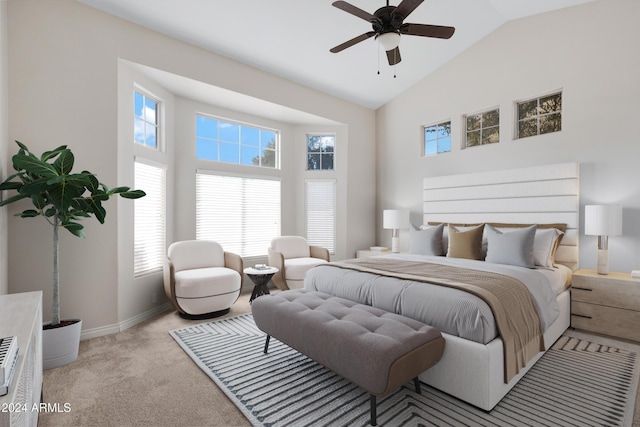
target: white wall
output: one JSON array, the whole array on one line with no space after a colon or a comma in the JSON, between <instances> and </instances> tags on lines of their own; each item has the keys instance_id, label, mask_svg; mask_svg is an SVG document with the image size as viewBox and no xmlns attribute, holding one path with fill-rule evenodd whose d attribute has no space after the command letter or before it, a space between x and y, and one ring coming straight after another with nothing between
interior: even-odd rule
<instances>
[{"instance_id":1,"label":"white wall","mask_svg":"<svg viewBox=\"0 0 640 427\"><path fill-rule=\"evenodd\" d=\"M637 162L640 157L637 122L640 112L640 86L638 78L640 59L638 52L640 3L635 0L612 0L594 2L507 23L408 91L377 111L377 213L386 208L410 208L414 224L421 224L422 202L421 184L424 177L575 161L580 162L580 186L581 224L584 204L619 203L624 206L623 235L609 239L610 270L626 271L640 267L640 176ZM514 101L536 96L557 89L563 89L563 131L556 133L514 141ZM461 150L462 132L462 115L497 106L501 109L500 143ZM452 152L421 159L422 126L443 120L452 119ZM580 267L595 268L596 237L581 235ZM381 219L378 215L378 243L390 245L390 230L381 230ZM401 235L402 246L408 247L408 232Z\"/></svg>"},{"instance_id":2,"label":"white wall","mask_svg":"<svg viewBox=\"0 0 640 427\"><path fill-rule=\"evenodd\" d=\"M62 0L8 0L9 57L9 105L11 113L8 138L21 140L38 153L66 142L74 151L79 167L96 172L107 185L131 185L131 182L120 182L119 159L119 58L262 99L346 124L348 137L345 191L349 196L346 223L344 253L354 254L356 249L373 243L375 224L374 152L372 146L375 136L375 116L374 112L194 47L75 2ZM149 288L135 289L136 284L119 276L119 249L132 245L132 236L120 232L120 222L130 222L131 218L119 218L120 206L132 202L121 199L107 202L107 223L101 227L95 220L86 221L87 240L80 240L66 233L61 236L62 317L82 317L85 330L119 324L150 308ZM18 292L44 289L44 319L50 316L51 251L48 225L40 218L28 220L9 218L9 240L12 250L9 256L9 292ZM176 228L176 235L185 233L181 222Z\"/></svg>"},{"instance_id":3,"label":"white wall","mask_svg":"<svg viewBox=\"0 0 640 427\"><path fill-rule=\"evenodd\" d=\"M8 149L8 107L7 101L8 93L7 54L7 24L6 20L7 12L7 3L3 0L0 3L0 180L4 181L4 179L11 173L7 173L11 170ZM8 258L7 254L8 246L7 206L0 209L0 295L8 293L8 277L7 266Z\"/></svg>"}]
</instances>

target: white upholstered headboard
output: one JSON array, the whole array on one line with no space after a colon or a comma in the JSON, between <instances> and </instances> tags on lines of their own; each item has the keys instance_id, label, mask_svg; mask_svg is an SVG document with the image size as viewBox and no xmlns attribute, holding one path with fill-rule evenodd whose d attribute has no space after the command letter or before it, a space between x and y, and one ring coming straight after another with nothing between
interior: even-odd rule
<instances>
[{"instance_id":1,"label":"white upholstered headboard","mask_svg":"<svg viewBox=\"0 0 640 427\"><path fill-rule=\"evenodd\" d=\"M579 194L579 164L574 162L524 168L425 178L423 182L423 222L478 223L488 222L532 224L553 223L565 223L567 228L556 254L556 261L576 270L578 266Z\"/></svg>"}]
</instances>

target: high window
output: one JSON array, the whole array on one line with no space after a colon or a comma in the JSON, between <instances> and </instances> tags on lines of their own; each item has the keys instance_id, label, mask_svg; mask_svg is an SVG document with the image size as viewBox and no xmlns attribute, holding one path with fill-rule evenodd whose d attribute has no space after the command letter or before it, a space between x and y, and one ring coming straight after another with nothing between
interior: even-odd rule
<instances>
[{"instance_id":1,"label":"high window","mask_svg":"<svg viewBox=\"0 0 640 427\"><path fill-rule=\"evenodd\" d=\"M558 92L553 94L517 103L517 133L516 138L520 138L560 131L562 126L562 93Z\"/></svg>"},{"instance_id":2,"label":"high window","mask_svg":"<svg viewBox=\"0 0 640 427\"><path fill-rule=\"evenodd\" d=\"M326 248L331 254L335 254L336 220L336 179L330 179L324 180L308 179L305 182L306 229L308 242L312 245L316 245Z\"/></svg>"},{"instance_id":3,"label":"high window","mask_svg":"<svg viewBox=\"0 0 640 427\"><path fill-rule=\"evenodd\" d=\"M428 156L451 151L451 121L447 121L436 124L427 126L424 127L424 141L423 152L424 156Z\"/></svg>"},{"instance_id":4,"label":"high window","mask_svg":"<svg viewBox=\"0 0 640 427\"><path fill-rule=\"evenodd\" d=\"M159 131L159 102L140 92L134 89L134 142L153 149L158 149Z\"/></svg>"},{"instance_id":5,"label":"high window","mask_svg":"<svg viewBox=\"0 0 640 427\"><path fill-rule=\"evenodd\" d=\"M307 135L307 170L334 170L335 150L335 135Z\"/></svg>"},{"instance_id":6,"label":"high window","mask_svg":"<svg viewBox=\"0 0 640 427\"><path fill-rule=\"evenodd\" d=\"M134 201L134 274L136 278L162 270L166 252L166 168L162 165L156 165L141 159L136 159L134 166L134 176L135 188L144 189L146 196Z\"/></svg>"},{"instance_id":7,"label":"high window","mask_svg":"<svg viewBox=\"0 0 640 427\"><path fill-rule=\"evenodd\" d=\"M465 124L466 130L465 147L470 147L495 143L499 142L500 138L499 125L499 108L465 116Z\"/></svg>"},{"instance_id":8,"label":"high window","mask_svg":"<svg viewBox=\"0 0 640 427\"><path fill-rule=\"evenodd\" d=\"M214 240L221 244L225 251L233 252L243 257L265 256L272 239L281 234L281 186L279 180L220 175L198 172L196 176L196 238Z\"/></svg>"},{"instance_id":9,"label":"high window","mask_svg":"<svg viewBox=\"0 0 640 427\"><path fill-rule=\"evenodd\" d=\"M196 115L196 157L199 159L270 168L278 168L278 147L279 133L274 130L256 127L205 116Z\"/></svg>"}]
</instances>

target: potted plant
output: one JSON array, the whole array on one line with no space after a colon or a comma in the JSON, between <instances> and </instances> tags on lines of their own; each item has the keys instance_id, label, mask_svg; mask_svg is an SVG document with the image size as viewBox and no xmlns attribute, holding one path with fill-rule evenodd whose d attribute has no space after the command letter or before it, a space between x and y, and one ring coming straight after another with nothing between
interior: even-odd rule
<instances>
[{"instance_id":1,"label":"potted plant","mask_svg":"<svg viewBox=\"0 0 640 427\"><path fill-rule=\"evenodd\" d=\"M53 287L52 320L44 325L43 337L44 369L66 365L77 359L81 327L81 319L61 321L60 315L58 255L59 251L59 228L64 228L77 237L84 238L83 225L78 221L93 216L101 223L105 222L106 210L101 204L116 194L129 199L138 199L146 194L140 190L132 190L128 187L118 187L111 189L99 182L94 173L86 171L72 173L75 158L71 150L64 145L50 151L46 151L39 157L30 152L24 144L16 141L20 149L12 158L12 164L16 173L8 177L0 186L0 190L16 190L18 193L0 202L0 207L24 199L30 199L34 209L27 209L15 215L25 218L43 216L53 228ZM69 349L64 341L71 341Z\"/></svg>"}]
</instances>

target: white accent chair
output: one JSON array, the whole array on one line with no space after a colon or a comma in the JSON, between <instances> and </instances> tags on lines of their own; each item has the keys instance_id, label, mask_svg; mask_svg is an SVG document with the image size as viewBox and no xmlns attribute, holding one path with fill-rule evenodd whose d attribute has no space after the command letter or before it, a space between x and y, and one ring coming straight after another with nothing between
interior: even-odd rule
<instances>
[{"instance_id":1,"label":"white accent chair","mask_svg":"<svg viewBox=\"0 0 640 427\"><path fill-rule=\"evenodd\" d=\"M164 267L164 286L167 296L182 317L190 319L198 319L214 317L226 314L239 297L242 285L243 259L238 255L224 251L221 245L214 241L200 240L177 241L169 246L167 258Z\"/></svg>"},{"instance_id":2,"label":"white accent chair","mask_svg":"<svg viewBox=\"0 0 640 427\"><path fill-rule=\"evenodd\" d=\"M309 245L305 238L298 236L282 236L273 239L268 250L268 265L279 269L272 279L277 288L282 290L303 288L304 282L304 278L307 271L312 268L322 263L326 263L330 260L329 253L327 249L317 246Z\"/></svg>"}]
</instances>

